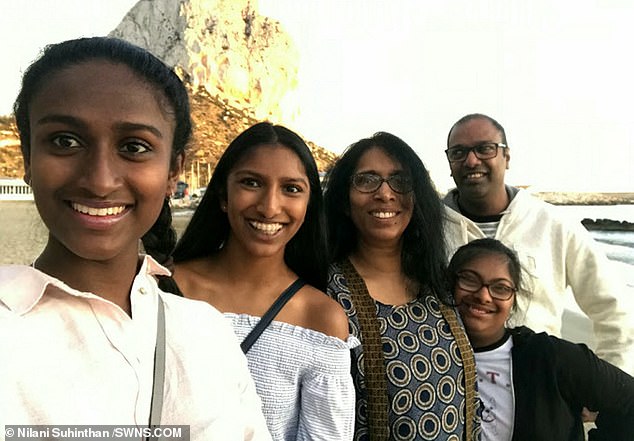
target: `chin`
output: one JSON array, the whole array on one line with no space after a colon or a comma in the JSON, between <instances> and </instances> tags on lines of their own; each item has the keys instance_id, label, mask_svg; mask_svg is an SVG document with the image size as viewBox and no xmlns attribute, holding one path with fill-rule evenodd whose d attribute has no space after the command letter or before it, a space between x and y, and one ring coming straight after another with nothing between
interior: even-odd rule
<instances>
[{"instance_id":1,"label":"chin","mask_svg":"<svg viewBox=\"0 0 634 441\"><path fill-rule=\"evenodd\" d=\"M247 248L247 253L254 257L263 258L267 258L272 257L281 253L284 254L285 247L271 246L256 246L258 245Z\"/></svg>"}]
</instances>

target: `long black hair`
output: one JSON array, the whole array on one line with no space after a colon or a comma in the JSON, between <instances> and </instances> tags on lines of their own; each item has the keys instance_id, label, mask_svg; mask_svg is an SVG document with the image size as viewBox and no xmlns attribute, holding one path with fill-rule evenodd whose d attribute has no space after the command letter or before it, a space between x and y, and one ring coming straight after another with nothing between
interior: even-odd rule
<instances>
[{"instance_id":1,"label":"long black hair","mask_svg":"<svg viewBox=\"0 0 634 441\"><path fill-rule=\"evenodd\" d=\"M323 211L323 200L317 167L310 150L300 136L285 127L265 122L261 122L247 129L232 141L218 162L202 199L177 245L173 255L174 261L178 262L213 254L218 252L229 236L230 226L227 214L221 208L221 204L225 202L227 197L227 182L230 172L241 159L255 148L262 145L280 144L292 150L304 166L310 186L310 197L304 221L300 228L286 246L284 254L285 263L299 276L318 289L325 290L327 273L325 222Z\"/></svg>"},{"instance_id":2,"label":"long black hair","mask_svg":"<svg viewBox=\"0 0 634 441\"><path fill-rule=\"evenodd\" d=\"M350 180L363 154L371 148L378 148L399 163L411 178L413 186L413 196L414 202L412 218L403 234L401 258L402 269L405 275L418 283L423 287L427 287L443 301L449 302L450 298L446 289L445 272L446 255L444 237L443 207L442 203L425 166L412 148L397 136L384 132L379 132L370 137L362 139L350 145L326 175L324 193L329 240L329 252L330 260L335 262L347 257L355 250L358 242L358 232L350 217L350 202L349 198Z\"/></svg>"},{"instance_id":3,"label":"long black hair","mask_svg":"<svg viewBox=\"0 0 634 441\"><path fill-rule=\"evenodd\" d=\"M128 67L142 79L154 87L163 99L167 98L167 103L161 107L174 116L175 129L171 155L171 168L176 167L178 157L184 154L192 132L189 101L187 90L177 75L159 59L146 50L120 39L105 37L92 37L71 40L47 46L37 60L27 68L22 80L22 86L14 104L14 112L21 143L22 154L26 163L30 162L31 132L29 120L31 102L51 74L77 64L99 59L122 64ZM176 242L176 235L171 225L172 219L169 202L166 198L159 216L155 223L142 239L146 251L163 264L168 258Z\"/></svg>"}]
</instances>

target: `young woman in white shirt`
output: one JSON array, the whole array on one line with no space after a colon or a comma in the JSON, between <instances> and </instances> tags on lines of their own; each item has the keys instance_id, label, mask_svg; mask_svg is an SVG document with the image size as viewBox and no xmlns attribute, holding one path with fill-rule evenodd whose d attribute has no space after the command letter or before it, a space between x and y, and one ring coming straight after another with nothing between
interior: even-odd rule
<instances>
[{"instance_id":1,"label":"young woman in white shirt","mask_svg":"<svg viewBox=\"0 0 634 441\"><path fill-rule=\"evenodd\" d=\"M149 249L159 252L162 247L170 251L174 241L168 198L180 173L191 128L187 90L173 71L148 52L125 41L103 37L72 40L49 46L26 72L14 107L24 161L26 182L32 187L36 206L49 231L47 245L31 266L7 266L0 268L0 353L4 354L0 369L0 425L131 425L144 430L157 425L187 425L192 440L270 440L260 409L260 403L235 337L218 312L207 305L162 293L154 277L170 273L149 256L139 255L140 238L145 237Z\"/></svg>"}]
</instances>

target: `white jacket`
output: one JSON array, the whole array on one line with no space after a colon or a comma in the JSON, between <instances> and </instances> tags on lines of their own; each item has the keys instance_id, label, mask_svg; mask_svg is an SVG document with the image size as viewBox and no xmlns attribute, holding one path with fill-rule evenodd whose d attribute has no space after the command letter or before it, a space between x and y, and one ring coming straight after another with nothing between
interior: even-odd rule
<instances>
[{"instance_id":1,"label":"white jacket","mask_svg":"<svg viewBox=\"0 0 634 441\"><path fill-rule=\"evenodd\" d=\"M525 191L509 188L512 193L516 193L500 221L495 237L518 254L523 269L522 282L531 294L531 299L518 295L518 312L513 319L513 326L524 325L532 329L560 336L563 312L566 302L566 288L570 287L580 308L592 321L597 344L596 354L629 373L634 374L634 315L623 278L589 234L581 224L568 221L558 214L551 205L536 198ZM444 199L446 216L446 239L450 256L461 246L472 240L486 237L477 225L457 211L454 188Z\"/></svg>"}]
</instances>

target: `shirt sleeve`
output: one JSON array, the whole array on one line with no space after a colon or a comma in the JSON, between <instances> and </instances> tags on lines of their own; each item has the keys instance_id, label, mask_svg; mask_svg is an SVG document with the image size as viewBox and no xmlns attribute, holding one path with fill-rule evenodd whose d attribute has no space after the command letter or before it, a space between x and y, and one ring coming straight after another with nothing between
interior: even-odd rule
<instances>
[{"instance_id":1,"label":"shirt sleeve","mask_svg":"<svg viewBox=\"0 0 634 441\"><path fill-rule=\"evenodd\" d=\"M634 378L613 365L598 357L584 345L575 344L553 337L549 337L553 343L557 357L557 374L562 391L569 391L570 397L576 408L585 407L590 410L600 412L595 425L598 427L590 432L590 440L603 440L620 441L631 440L631 436L634 431Z\"/></svg>"},{"instance_id":2,"label":"shirt sleeve","mask_svg":"<svg viewBox=\"0 0 634 441\"><path fill-rule=\"evenodd\" d=\"M346 343L337 348L329 347L316 349L314 358L315 368L308 373L302 381L301 398L301 406L297 440L340 440L344 441L351 440L353 436L355 404L355 390L350 371L350 350L359 344L358 340L351 335Z\"/></svg>"},{"instance_id":3,"label":"shirt sleeve","mask_svg":"<svg viewBox=\"0 0 634 441\"><path fill-rule=\"evenodd\" d=\"M577 303L584 313L592 320L594 333L597 341L596 353L600 357L619 367L630 374L634 374L634 309L630 298L634 296L634 289L626 286L625 280L615 262L610 261L585 229L580 225L576 225L569 231L566 254L566 274L567 284L571 287Z\"/></svg>"}]
</instances>

